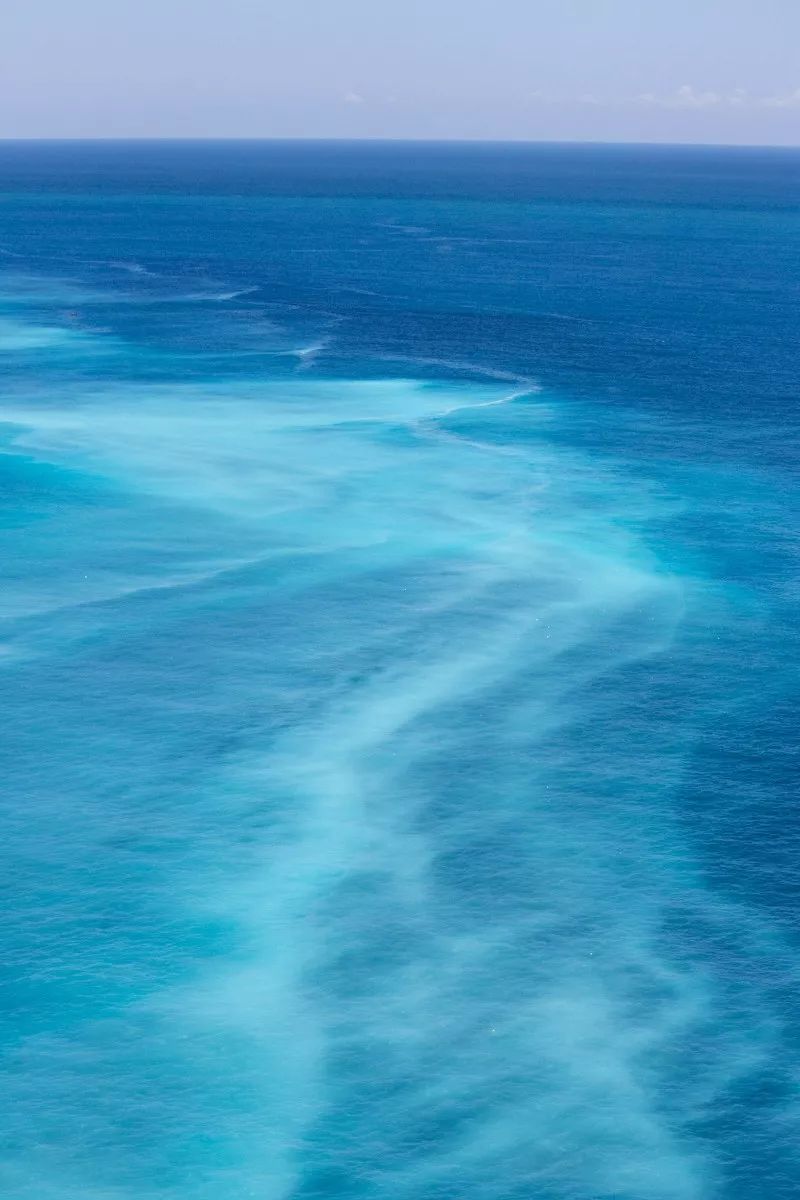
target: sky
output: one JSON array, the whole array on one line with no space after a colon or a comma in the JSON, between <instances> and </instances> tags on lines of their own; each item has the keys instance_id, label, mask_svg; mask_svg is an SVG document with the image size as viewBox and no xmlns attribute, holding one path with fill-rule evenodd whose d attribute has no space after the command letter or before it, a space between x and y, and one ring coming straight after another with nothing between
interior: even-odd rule
<instances>
[{"instance_id":1,"label":"sky","mask_svg":"<svg viewBox=\"0 0 800 1200\"><path fill-rule=\"evenodd\" d=\"M800 0L16 0L6 0L0 20L0 137L367 137L680 142L800 145Z\"/></svg>"}]
</instances>

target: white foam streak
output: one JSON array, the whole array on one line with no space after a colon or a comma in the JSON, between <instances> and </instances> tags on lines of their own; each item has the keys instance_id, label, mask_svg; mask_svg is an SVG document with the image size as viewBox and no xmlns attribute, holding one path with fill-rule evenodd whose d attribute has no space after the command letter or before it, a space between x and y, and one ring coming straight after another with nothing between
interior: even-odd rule
<instances>
[{"instance_id":1,"label":"white foam streak","mask_svg":"<svg viewBox=\"0 0 800 1200\"><path fill-rule=\"evenodd\" d=\"M110 261L108 265L115 268L137 276L146 276L155 277L158 273L150 270L141 264L136 262Z\"/></svg>"},{"instance_id":2,"label":"white foam streak","mask_svg":"<svg viewBox=\"0 0 800 1200\"><path fill-rule=\"evenodd\" d=\"M193 300L203 300L225 302L244 296L252 294L260 290L259 286L255 285L226 291L190 294L187 299Z\"/></svg>"}]
</instances>

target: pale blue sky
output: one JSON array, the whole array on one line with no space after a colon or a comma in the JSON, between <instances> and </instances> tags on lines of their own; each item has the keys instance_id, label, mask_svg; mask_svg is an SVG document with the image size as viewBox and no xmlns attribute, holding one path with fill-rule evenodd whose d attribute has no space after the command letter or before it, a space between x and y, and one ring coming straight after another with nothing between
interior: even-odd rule
<instances>
[{"instance_id":1,"label":"pale blue sky","mask_svg":"<svg viewBox=\"0 0 800 1200\"><path fill-rule=\"evenodd\" d=\"M0 21L0 136L279 136L516 138L800 144L800 0L15 0L7 0Z\"/></svg>"}]
</instances>

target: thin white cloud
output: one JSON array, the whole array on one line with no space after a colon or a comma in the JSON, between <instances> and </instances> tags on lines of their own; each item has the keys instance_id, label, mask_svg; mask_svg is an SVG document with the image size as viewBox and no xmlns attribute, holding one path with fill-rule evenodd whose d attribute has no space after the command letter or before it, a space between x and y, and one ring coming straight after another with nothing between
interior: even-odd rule
<instances>
[{"instance_id":1,"label":"thin white cloud","mask_svg":"<svg viewBox=\"0 0 800 1200\"><path fill-rule=\"evenodd\" d=\"M365 103L363 96L353 91L347 91L342 98L345 103L357 105Z\"/></svg>"},{"instance_id":2,"label":"thin white cloud","mask_svg":"<svg viewBox=\"0 0 800 1200\"><path fill-rule=\"evenodd\" d=\"M785 95L779 95L761 98L760 104L762 107L783 109L790 108L800 108L800 88Z\"/></svg>"},{"instance_id":3,"label":"thin white cloud","mask_svg":"<svg viewBox=\"0 0 800 1200\"><path fill-rule=\"evenodd\" d=\"M725 97L715 91L707 90L699 91L689 84L685 84L669 95L661 96L651 93L645 93L639 97L639 102L649 106L672 109L692 109L713 108L725 103Z\"/></svg>"},{"instance_id":4,"label":"thin white cloud","mask_svg":"<svg viewBox=\"0 0 800 1200\"><path fill-rule=\"evenodd\" d=\"M742 88L737 88L730 92L723 93L712 90L700 90L689 84L685 84L672 93L661 95L652 92L642 93L633 102L646 107L669 109L699 110L720 109L754 109L773 108L777 109L800 108L800 88L783 95L765 96L754 96Z\"/></svg>"},{"instance_id":5,"label":"thin white cloud","mask_svg":"<svg viewBox=\"0 0 800 1200\"><path fill-rule=\"evenodd\" d=\"M767 96L750 93L744 88L738 87L726 92L684 84L668 93L645 92L634 96L599 96L595 93L565 94L549 94L540 90L535 90L527 93L526 100L529 104L556 107L582 106L616 110L632 106L667 110L735 112L754 111L768 109L800 109L800 88L785 93ZM362 102L360 97L350 102Z\"/></svg>"}]
</instances>

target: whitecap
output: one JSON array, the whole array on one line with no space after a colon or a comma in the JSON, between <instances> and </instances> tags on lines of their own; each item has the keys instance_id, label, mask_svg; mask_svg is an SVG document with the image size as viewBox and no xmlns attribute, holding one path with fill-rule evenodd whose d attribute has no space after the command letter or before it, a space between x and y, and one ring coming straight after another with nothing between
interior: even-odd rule
<instances>
[{"instance_id":1,"label":"whitecap","mask_svg":"<svg viewBox=\"0 0 800 1200\"><path fill-rule=\"evenodd\" d=\"M126 272L133 275L144 276L157 277L158 273L149 269L137 262L116 261L110 260L107 265Z\"/></svg>"},{"instance_id":2,"label":"whitecap","mask_svg":"<svg viewBox=\"0 0 800 1200\"><path fill-rule=\"evenodd\" d=\"M216 292L191 293L184 297L188 300L206 301L217 301L221 302L228 301L257 292L261 289L258 285L253 285L235 290Z\"/></svg>"}]
</instances>

